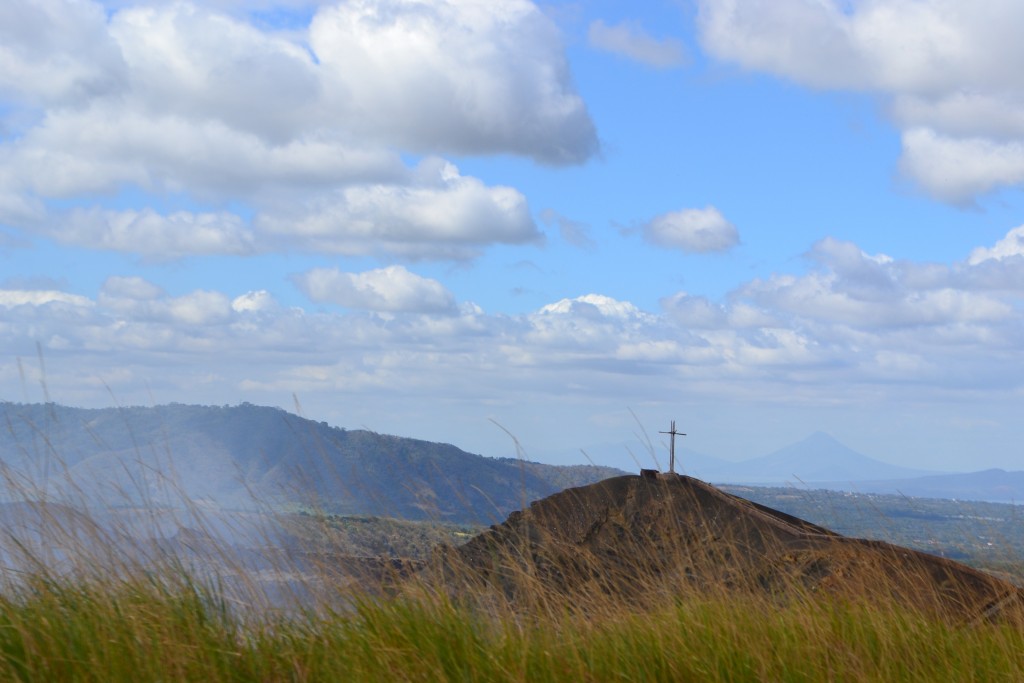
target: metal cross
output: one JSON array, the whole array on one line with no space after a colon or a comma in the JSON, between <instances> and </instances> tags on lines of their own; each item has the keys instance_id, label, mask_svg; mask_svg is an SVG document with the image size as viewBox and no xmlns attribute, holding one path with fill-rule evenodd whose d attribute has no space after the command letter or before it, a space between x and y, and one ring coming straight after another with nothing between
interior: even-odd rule
<instances>
[{"instance_id":1,"label":"metal cross","mask_svg":"<svg viewBox=\"0 0 1024 683\"><path fill-rule=\"evenodd\" d=\"M670 424L670 430L666 432L659 432L659 433L671 435L670 440L670 451L669 472L675 474L675 439L676 435L683 436L687 435L676 431L676 423L673 419Z\"/></svg>"}]
</instances>

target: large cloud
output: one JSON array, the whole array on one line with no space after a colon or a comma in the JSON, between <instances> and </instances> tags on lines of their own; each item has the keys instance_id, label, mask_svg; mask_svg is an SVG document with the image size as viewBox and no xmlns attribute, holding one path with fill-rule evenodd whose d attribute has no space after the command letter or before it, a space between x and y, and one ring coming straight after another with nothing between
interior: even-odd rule
<instances>
[{"instance_id":1,"label":"large cloud","mask_svg":"<svg viewBox=\"0 0 1024 683\"><path fill-rule=\"evenodd\" d=\"M5 0L0 6L0 96L7 94L31 104L51 105L74 104L97 96L120 92L126 84L127 70L117 45L108 32L103 7L90 2L68 2L64 0Z\"/></svg>"},{"instance_id":2,"label":"large cloud","mask_svg":"<svg viewBox=\"0 0 1024 683\"><path fill-rule=\"evenodd\" d=\"M582 99L572 91L568 66L555 25L527 0L482 0L426 2L419 0L354 0L320 11L310 27L310 44L322 64L335 106L355 130L423 152L487 153L513 151L553 164L579 163L597 152L596 134Z\"/></svg>"},{"instance_id":3,"label":"large cloud","mask_svg":"<svg viewBox=\"0 0 1024 683\"><path fill-rule=\"evenodd\" d=\"M297 137L302 128L317 126L326 113L322 111L322 89L316 65L308 52L300 46L284 38L271 35L235 19L188 4L177 4L164 8L132 8L115 13L109 29L130 67L132 95L140 110L149 116L219 121L232 130L252 133L268 143L285 143Z\"/></svg>"},{"instance_id":4,"label":"large cloud","mask_svg":"<svg viewBox=\"0 0 1024 683\"><path fill-rule=\"evenodd\" d=\"M114 192L125 183L160 193L187 192L200 199L256 199L268 192L285 192L299 188L314 189L367 181L400 181L407 173L394 152L348 143L326 133L305 135L283 144L273 144L255 134L229 127L221 121L189 119L177 116L144 113L124 108L114 102L101 102L82 110L54 112L9 148L9 162L23 174L23 183L40 196L68 198L99 192Z\"/></svg>"},{"instance_id":5,"label":"large cloud","mask_svg":"<svg viewBox=\"0 0 1024 683\"><path fill-rule=\"evenodd\" d=\"M773 73L813 87L857 90L882 93L890 98L892 119L903 129L904 171L935 196L956 203L1002 186L1020 186L1024 181L1024 73L1017 67L1024 59L1024 46L1014 28L1024 23L1024 5L1012 0L980 0L969 4L952 0L871 0L851 4L834 0L784 0L768 3L757 0L705 0L700 3L699 23L703 47L715 57L752 69Z\"/></svg>"},{"instance_id":6,"label":"large cloud","mask_svg":"<svg viewBox=\"0 0 1024 683\"><path fill-rule=\"evenodd\" d=\"M597 153L596 133L585 106L573 89L557 28L527 0L487 2L349 2L319 9L305 32L273 31L246 19L183 2L127 7L108 16L88 0L5 3L0 50L0 99L6 127L18 133L0 141L0 219L23 230L42 230L64 242L81 243L83 234L101 236L92 246L151 254L145 230L123 231L113 240L114 227L144 216L150 227L160 224L171 254L240 252L238 236L253 240L244 249L317 248L405 256L398 243L411 233L415 258L466 258L491 242L522 243L539 238L521 194L508 187L488 187L471 177L428 179L423 169L403 162L403 153L517 154L550 164L579 163ZM157 212L156 205L167 195L191 199L193 218L221 213L223 206L243 204L271 234L238 227L223 239L195 239L195 219ZM54 200L86 209L69 219L45 215ZM113 197L127 188L136 193L130 216ZM293 218L299 240L279 240ZM365 230L365 220L383 220L380 233ZM281 206L302 207L299 215L284 215ZM396 206L405 200L412 207L401 216ZM336 238L322 240L325 221ZM221 225L241 225L241 219L225 217ZM148 192L156 195L151 208L144 205ZM181 238L166 232L180 226Z\"/></svg>"}]
</instances>

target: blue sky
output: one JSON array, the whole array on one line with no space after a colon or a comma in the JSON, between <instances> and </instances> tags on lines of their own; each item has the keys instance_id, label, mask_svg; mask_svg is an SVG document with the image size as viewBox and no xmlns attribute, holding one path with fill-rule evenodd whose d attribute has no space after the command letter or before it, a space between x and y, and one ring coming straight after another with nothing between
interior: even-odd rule
<instances>
[{"instance_id":1,"label":"blue sky","mask_svg":"<svg viewBox=\"0 0 1024 683\"><path fill-rule=\"evenodd\" d=\"M643 438L677 420L696 451L733 460L762 455L822 429L865 454L898 464L943 470L1022 469L1024 370L1024 49L1013 29L1024 22L1024 7L1013 1L895 0L713 0L621 2L220 0L214 2L6 0L0 17L0 399L100 406L177 402L278 405L336 425L448 442L487 455L511 455L510 430L533 458L567 463L583 448L602 463L632 468Z\"/></svg>"}]
</instances>

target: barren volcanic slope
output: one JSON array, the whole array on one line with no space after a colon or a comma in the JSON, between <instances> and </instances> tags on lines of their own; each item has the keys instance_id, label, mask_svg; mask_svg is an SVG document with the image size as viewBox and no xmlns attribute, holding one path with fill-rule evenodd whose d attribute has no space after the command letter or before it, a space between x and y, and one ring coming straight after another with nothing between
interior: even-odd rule
<instances>
[{"instance_id":1,"label":"barren volcanic slope","mask_svg":"<svg viewBox=\"0 0 1024 683\"><path fill-rule=\"evenodd\" d=\"M513 598L528 599L541 586L555 596L621 596L633 600L695 590L751 591L780 597L819 592L850 599L893 599L899 604L967 621L1016 611L1022 604L1022 592L1009 583L959 563L882 542L850 538L724 492L695 478L674 475L621 476L580 488L569 489L536 502L458 548L449 550L446 566L459 579L497 587Z\"/></svg>"}]
</instances>

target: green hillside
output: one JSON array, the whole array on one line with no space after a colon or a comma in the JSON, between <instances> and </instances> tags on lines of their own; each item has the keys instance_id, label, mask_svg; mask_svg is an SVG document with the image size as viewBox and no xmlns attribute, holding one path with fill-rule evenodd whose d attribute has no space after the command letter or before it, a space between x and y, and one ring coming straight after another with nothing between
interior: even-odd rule
<instances>
[{"instance_id":1,"label":"green hillside","mask_svg":"<svg viewBox=\"0 0 1024 683\"><path fill-rule=\"evenodd\" d=\"M7 499L31 498L36 494L106 505L176 505L184 498L224 509L315 509L334 514L369 515L466 523L493 523L529 502L566 487L590 483L620 472L611 468L549 466L507 458L491 458L466 452L452 445L335 427L277 409L246 404L221 407L173 404L164 406L89 410L56 405L4 403L0 405L0 460L22 488Z\"/></svg>"}]
</instances>

